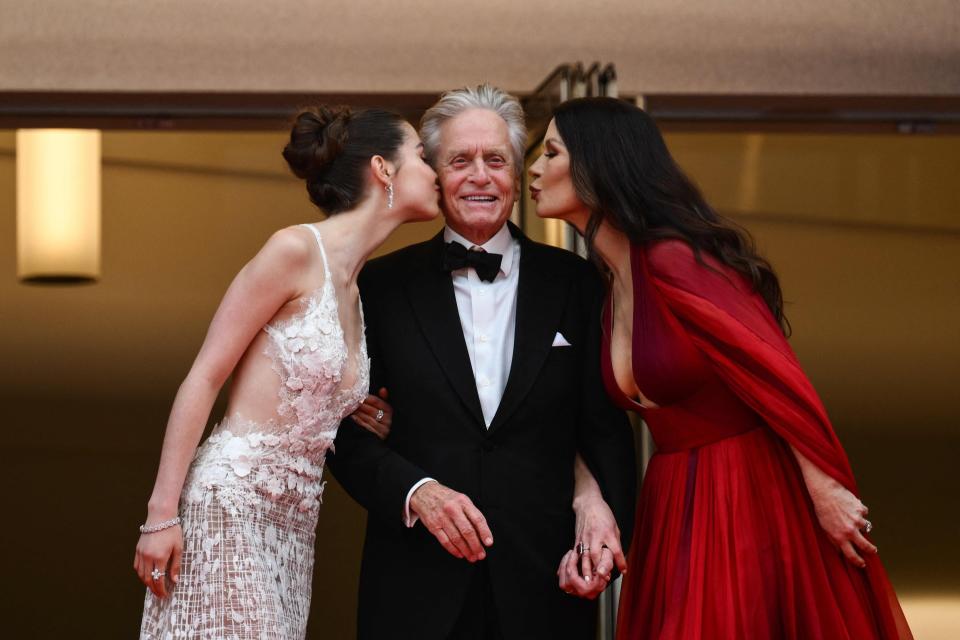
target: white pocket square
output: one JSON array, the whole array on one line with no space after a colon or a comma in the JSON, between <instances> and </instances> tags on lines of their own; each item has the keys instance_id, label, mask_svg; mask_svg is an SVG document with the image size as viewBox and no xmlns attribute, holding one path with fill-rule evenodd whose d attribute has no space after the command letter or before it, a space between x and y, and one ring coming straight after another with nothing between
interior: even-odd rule
<instances>
[{"instance_id":1,"label":"white pocket square","mask_svg":"<svg viewBox=\"0 0 960 640\"><path fill-rule=\"evenodd\" d=\"M566 347L571 345L560 332L557 332L553 340L552 347Z\"/></svg>"}]
</instances>

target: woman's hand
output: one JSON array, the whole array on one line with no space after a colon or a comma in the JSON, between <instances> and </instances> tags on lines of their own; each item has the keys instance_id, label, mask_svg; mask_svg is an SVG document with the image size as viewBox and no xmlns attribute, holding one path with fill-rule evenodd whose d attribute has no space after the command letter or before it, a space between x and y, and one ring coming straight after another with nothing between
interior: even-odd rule
<instances>
[{"instance_id":1,"label":"woman's hand","mask_svg":"<svg viewBox=\"0 0 960 640\"><path fill-rule=\"evenodd\" d=\"M582 549L575 549L579 555L580 574L589 582L596 578L602 580L604 585L596 585L601 591L610 580L614 564L622 573L626 573L627 565L620 541L620 531L613 513L598 491L597 493L586 496L578 496L574 503L574 510L576 517L575 540L578 545L582 544Z\"/></svg>"},{"instance_id":2,"label":"woman's hand","mask_svg":"<svg viewBox=\"0 0 960 640\"><path fill-rule=\"evenodd\" d=\"M866 563L858 552L877 554L877 547L867 540L863 533L871 527L865 517L869 509L854 495L834 479L829 477L821 480L812 486L808 486L818 520L830 540L843 554L850 563L861 568L865 567Z\"/></svg>"},{"instance_id":3,"label":"woman's hand","mask_svg":"<svg viewBox=\"0 0 960 640\"><path fill-rule=\"evenodd\" d=\"M377 396L369 395L355 412L351 416L354 422L370 431L382 440L388 436L391 428L393 411L391 405L384 401L388 398L387 388L380 388Z\"/></svg>"},{"instance_id":4,"label":"woman's hand","mask_svg":"<svg viewBox=\"0 0 960 640\"><path fill-rule=\"evenodd\" d=\"M622 573L626 573L627 566L620 542L620 531L613 513L603 498L599 485L579 453L574 460L575 485L573 507L576 519L574 543L575 549L564 555L557 573L561 589L582 598L594 599L605 589L612 576L612 570L615 564Z\"/></svg>"},{"instance_id":5,"label":"woman's hand","mask_svg":"<svg viewBox=\"0 0 960 640\"><path fill-rule=\"evenodd\" d=\"M183 539L182 528L178 525L157 532L141 534L136 549L134 568L141 580L156 596L162 598L166 597L172 586L168 589L168 579L174 584L178 583L181 564L181 559L183 547ZM152 574L155 569L164 574L155 580Z\"/></svg>"},{"instance_id":6,"label":"woman's hand","mask_svg":"<svg viewBox=\"0 0 960 640\"><path fill-rule=\"evenodd\" d=\"M867 507L853 494L832 477L824 472L795 448L791 447L800 467L805 484L813 502L816 515L822 528L826 533L829 539L842 553L849 563L864 569L866 563L856 550L871 554L877 554L877 547L867 540L863 532L869 533L872 526L865 517L868 512Z\"/></svg>"}]
</instances>

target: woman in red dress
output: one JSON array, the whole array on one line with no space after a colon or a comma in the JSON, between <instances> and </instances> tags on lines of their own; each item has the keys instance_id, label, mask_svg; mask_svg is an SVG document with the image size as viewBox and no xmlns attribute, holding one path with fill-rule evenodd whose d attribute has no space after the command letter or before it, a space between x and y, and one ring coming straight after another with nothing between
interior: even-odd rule
<instances>
[{"instance_id":1,"label":"woman in red dress","mask_svg":"<svg viewBox=\"0 0 960 640\"><path fill-rule=\"evenodd\" d=\"M603 373L608 392L621 407L641 413L658 447L645 475L620 603L618 640L822 639L829 640L906 639L912 636L874 546L866 537L871 528L848 461L820 401L789 346L779 283L770 265L757 254L747 233L716 213L673 161L652 118L628 103L603 97L569 101L557 109L545 138L543 154L530 170L538 216L567 220L584 234L591 253L609 276L609 293L603 314Z\"/></svg>"}]
</instances>

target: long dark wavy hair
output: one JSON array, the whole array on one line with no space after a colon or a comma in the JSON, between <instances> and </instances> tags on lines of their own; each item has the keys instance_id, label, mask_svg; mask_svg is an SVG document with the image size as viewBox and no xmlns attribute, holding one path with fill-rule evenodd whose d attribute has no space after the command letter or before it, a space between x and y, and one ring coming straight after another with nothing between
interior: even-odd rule
<instances>
[{"instance_id":1,"label":"long dark wavy hair","mask_svg":"<svg viewBox=\"0 0 960 640\"><path fill-rule=\"evenodd\" d=\"M594 250L594 241L601 223L606 223L626 235L635 244L646 245L656 240L672 238L682 240L690 245L698 262L709 268L702 260L702 252L706 252L745 276L766 302L785 335L790 335L790 325L784 314L782 292L778 279L770 263L758 254L753 238L745 229L717 213L706 201L694 183L679 167L670 154L658 128L650 116L632 104L612 98L580 98L563 103L553 112L557 129L570 155L570 171L574 188L579 198L592 211L584 235L592 260L600 262Z\"/></svg>"}]
</instances>

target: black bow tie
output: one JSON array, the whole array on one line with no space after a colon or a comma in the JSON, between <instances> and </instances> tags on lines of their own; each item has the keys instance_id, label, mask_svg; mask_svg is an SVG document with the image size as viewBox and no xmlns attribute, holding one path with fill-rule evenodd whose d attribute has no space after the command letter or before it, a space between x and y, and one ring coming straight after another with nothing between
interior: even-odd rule
<instances>
[{"instance_id":1,"label":"black bow tie","mask_svg":"<svg viewBox=\"0 0 960 640\"><path fill-rule=\"evenodd\" d=\"M492 282L499 271L503 255L474 250L469 250L458 242L451 242L446 244L442 266L443 270L450 271L469 267L474 268L480 279L487 282Z\"/></svg>"}]
</instances>

